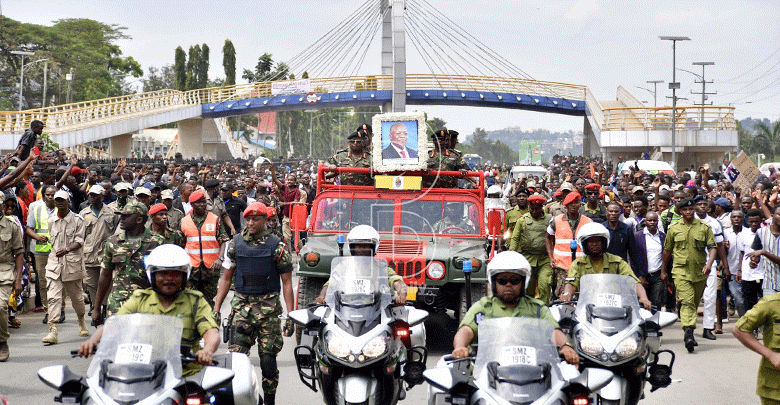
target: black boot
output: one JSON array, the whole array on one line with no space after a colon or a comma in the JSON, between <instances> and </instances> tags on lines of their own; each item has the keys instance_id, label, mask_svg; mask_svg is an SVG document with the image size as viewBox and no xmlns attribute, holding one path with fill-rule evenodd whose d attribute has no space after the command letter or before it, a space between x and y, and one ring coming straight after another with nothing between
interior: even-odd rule
<instances>
[{"instance_id":1,"label":"black boot","mask_svg":"<svg viewBox=\"0 0 780 405\"><path fill-rule=\"evenodd\" d=\"M271 395L272 394L265 394L263 400L263 405L275 405L275 394Z\"/></svg>"},{"instance_id":2,"label":"black boot","mask_svg":"<svg viewBox=\"0 0 780 405\"><path fill-rule=\"evenodd\" d=\"M65 319L65 315L64 311L62 311L58 323L64 323L66 318Z\"/></svg>"},{"instance_id":3,"label":"black boot","mask_svg":"<svg viewBox=\"0 0 780 405\"><path fill-rule=\"evenodd\" d=\"M692 327L685 327L684 330L685 334L684 338L684 342L685 346L689 353L694 351L694 346L695 348L696 344L693 333L694 333L694 328Z\"/></svg>"},{"instance_id":4,"label":"black boot","mask_svg":"<svg viewBox=\"0 0 780 405\"><path fill-rule=\"evenodd\" d=\"M713 333L712 329L706 329L706 327L703 331L702 337L709 340L716 340L716 336Z\"/></svg>"},{"instance_id":5,"label":"black boot","mask_svg":"<svg viewBox=\"0 0 780 405\"><path fill-rule=\"evenodd\" d=\"M48 319L49 315L48 312L47 312L44 317L42 321L43 324L47 324L48 323Z\"/></svg>"}]
</instances>

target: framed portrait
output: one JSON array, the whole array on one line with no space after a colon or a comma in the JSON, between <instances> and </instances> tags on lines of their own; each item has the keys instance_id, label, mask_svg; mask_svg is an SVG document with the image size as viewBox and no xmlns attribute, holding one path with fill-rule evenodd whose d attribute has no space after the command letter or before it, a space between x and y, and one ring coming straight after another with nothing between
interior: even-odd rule
<instances>
[{"instance_id":1,"label":"framed portrait","mask_svg":"<svg viewBox=\"0 0 780 405\"><path fill-rule=\"evenodd\" d=\"M373 152L373 167L375 172L382 172L416 170L423 170L427 168L428 143L425 130L426 126L424 113L419 112L392 113L377 115L373 117L372 127L380 130L375 133L372 140Z\"/></svg>"}]
</instances>

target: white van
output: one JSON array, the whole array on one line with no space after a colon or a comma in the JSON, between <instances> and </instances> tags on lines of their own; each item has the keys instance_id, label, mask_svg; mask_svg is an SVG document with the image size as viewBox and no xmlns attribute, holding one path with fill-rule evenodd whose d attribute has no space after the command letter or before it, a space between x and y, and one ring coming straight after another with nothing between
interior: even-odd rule
<instances>
[{"instance_id":1,"label":"white van","mask_svg":"<svg viewBox=\"0 0 780 405\"><path fill-rule=\"evenodd\" d=\"M651 174L657 174L661 173L674 176L675 172L669 163L663 161L651 160L629 160L629 161L622 163L619 168L619 172L622 176L623 173L630 173L630 168L636 164L639 168L639 169Z\"/></svg>"},{"instance_id":2,"label":"white van","mask_svg":"<svg viewBox=\"0 0 780 405\"><path fill-rule=\"evenodd\" d=\"M548 174L548 169L543 166L534 166L532 165L528 166L513 166L505 182L503 193L504 197L508 197L510 191L512 186L512 182L522 178L527 178L531 176L538 176L540 181L541 181L544 176Z\"/></svg>"}]
</instances>

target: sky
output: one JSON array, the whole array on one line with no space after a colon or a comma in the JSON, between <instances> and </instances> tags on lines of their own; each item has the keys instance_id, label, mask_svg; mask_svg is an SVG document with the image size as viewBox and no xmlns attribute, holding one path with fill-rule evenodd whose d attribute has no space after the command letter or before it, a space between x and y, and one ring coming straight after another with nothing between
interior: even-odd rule
<instances>
[{"instance_id":1,"label":"sky","mask_svg":"<svg viewBox=\"0 0 780 405\"><path fill-rule=\"evenodd\" d=\"M709 99L716 105L735 105L737 118L756 117L780 120L780 27L775 20L780 10L780 0L655 0L651 1L547 0L407 0L431 5L457 25L534 79L588 86L598 100L615 100L618 86L622 86L641 100L653 104L651 80L664 80L657 92L658 105L670 105L668 84L672 79L672 45L658 36L687 36L692 40L677 43L676 67L701 75L701 66L692 66L692 62L711 61L716 65L706 67L707 92L716 91ZM236 47L239 82L242 68L253 68L262 53L271 53L275 61L288 61L346 19L363 1L335 0L155 0L0 0L2 14L17 21L47 25L62 18L88 18L125 27L130 39L119 42L125 56L133 56L144 68L173 64L175 47L207 43L211 50L210 77L223 77L221 48L228 38ZM408 106L408 110L422 110L447 122L449 127L469 135L476 127L492 130L515 127L525 130L541 128L553 131L583 131L583 118L525 111L471 107ZM700 101L701 96L689 93L702 90L694 74L678 70L677 79L681 84L681 106ZM380 29L356 74L380 74ZM447 60L447 55L420 55L407 41L407 73L432 73L424 61L432 57Z\"/></svg>"}]
</instances>

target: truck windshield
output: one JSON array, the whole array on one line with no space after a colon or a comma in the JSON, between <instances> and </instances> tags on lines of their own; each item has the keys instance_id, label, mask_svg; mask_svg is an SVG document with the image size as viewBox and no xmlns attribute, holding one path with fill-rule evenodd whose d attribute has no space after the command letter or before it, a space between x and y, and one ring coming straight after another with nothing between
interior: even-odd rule
<instances>
[{"instance_id":1,"label":"truck windshield","mask_svg":"<svg viewBox=\"0 0 780 405\"><path fill-rule=\"evenodd\" d=\"M366 224L372 226L379 232L393 232L393 202L371 199L358 198L354 199L346 198L324 198L318 202L318 208L314 226L314 230L337 231L348 231L357 225Z\"/></svg>"},{"instance_id":2,"label":"truck windshield","mask_svg":"<svg viewBox=\"0 0 780 405\"><path fill-rule=\"evenodd\" d=\"M479 234L480 228L478 208L474 203L465 201L419 200L405 200L402 204L402 233L462 234Z\"/></svg>"}]
</instances>

